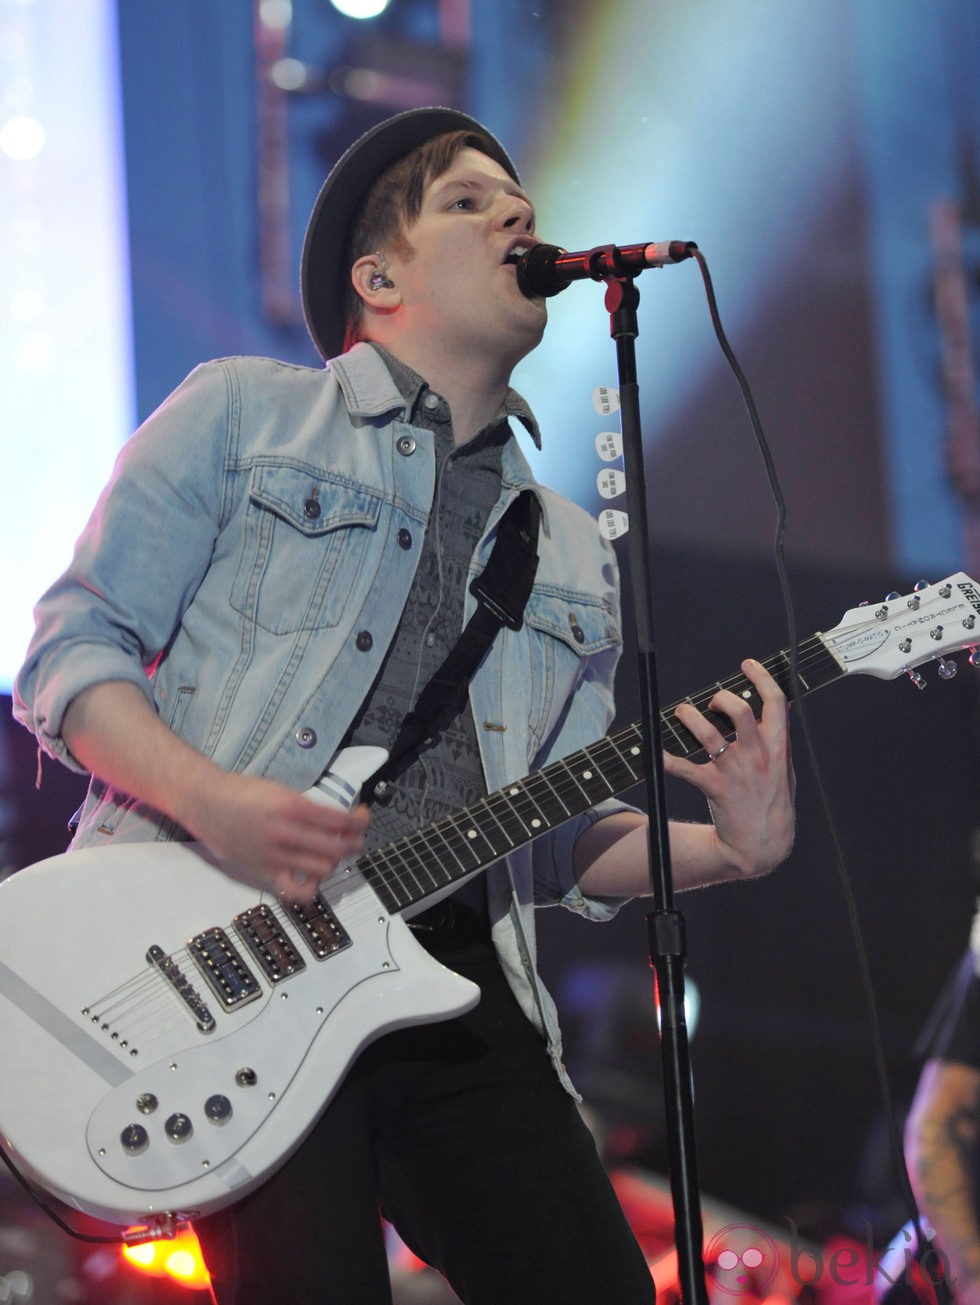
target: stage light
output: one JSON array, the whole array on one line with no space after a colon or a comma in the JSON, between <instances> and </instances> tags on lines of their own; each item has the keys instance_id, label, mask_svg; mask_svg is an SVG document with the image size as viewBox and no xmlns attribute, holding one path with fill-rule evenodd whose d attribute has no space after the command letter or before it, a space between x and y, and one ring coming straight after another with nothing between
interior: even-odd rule
<instances>
[{"instance_id":1,"label":"stage light","mask_svg":"<svg viewBox=\"0 0 980 1305\"><path fill-rule=\"evenodd\" d=\"M134 1268L152 1277L167 1277L185 1287L196 1290L203 1290L209 1286L209 1277L196 1236L190 1228L171 1238L122 1247L123 1258Z\"/></svg>"},{"instance_id":2,"label":"stage light","mask_svg":"<svg viewBox=\"0 0 980 1305\"><path fill-rule=\"evenodd\" d=\"M26 162L35 159L44 147L46 136L44 128L37 118L26 114L19 114L9 119L0 129L0 150L10 158L19 162Z\"/></svg>"},{"instance_id":3,"label":"stage light","mask_svg":"<svg viewBox=\"0 0 980 1305\"><path fill-rule=\"evenodd\" d=\"M332 0L334 7L342 14L348 17L361 20L377 17L387 9L389 0Z\"/></svg>"},{"instance_id":4,"label":"stage light","mask_svg":"<svg viewBox=\"0 0 980 1305\"><path fill-rule=\"evenodd\" d=\"M291 0L261 0L259 8L259 18L264 27L279 31L285 31L291 26L293 15L293 8Z\"/></svg>"}]
</instances>

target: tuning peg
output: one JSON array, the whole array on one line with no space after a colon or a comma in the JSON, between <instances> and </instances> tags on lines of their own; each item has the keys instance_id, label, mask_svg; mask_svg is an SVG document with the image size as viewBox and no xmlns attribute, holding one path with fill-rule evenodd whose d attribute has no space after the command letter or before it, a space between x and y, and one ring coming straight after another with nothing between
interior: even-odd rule
<instances>
[{"instance_id":1,"label":"tuning peg","mask_svg":"<svg viewBox=\"0 0 980 1305\"><path fill-rule=\"evenodd\" d=\"M929 587L929 582L920 580L913 586L913 591L917 593L922 591Z\"/></svg>"},{"instance_id":2,"label":"tuning peg","mask_svg":"<svg viewBox=\"0 0 980 1305\"><path fill-rule=\"evenodd\" d=\"M908 676L917 689L924 690L927 686L926 682L916 669L908 668L906 672Z\"/></svg>"},{"instance_id":3,"label":"tuning peg","mask_svg":"<svg viewBox=\"0 0 980 1305\"><path fill-rule=\"evenodd\" d=\"M948 681L955 677L958 670L958 666L956 662L942 657L938 662L938 673L941 678Z\"/></svg>"},{"instance_id":4,"label":"tuning peg","mask_svg":"<svg viewBox=\"0 0 980 1305\"><path fill-rule=\"evenodd\" d=\"M895 602L902 596L896 591L890 591L885 597L885 602Z\"/></svg>"},{"instance_id":5,"label":"tuning peg","mask_svg":"<svg viewBox=\"0 0 980 1305\"><path fill-rule=\"evenodd\" d=\"M971 648L968 660L970 665L974 667L980 667L980 648L975 646Z\"/></svg>"}]
</instances>

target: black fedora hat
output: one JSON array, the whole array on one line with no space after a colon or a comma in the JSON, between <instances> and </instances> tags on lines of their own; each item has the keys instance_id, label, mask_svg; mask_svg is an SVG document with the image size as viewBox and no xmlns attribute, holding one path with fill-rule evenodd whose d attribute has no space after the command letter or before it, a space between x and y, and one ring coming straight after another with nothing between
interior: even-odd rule
<instances>
[{"instance_id":1,"label":"black fedora hat","mask_svg":"<svg viewBox=\"0 0 980 1305\"><path fill-rule=\"evenodd\" d=\"M515 166L502 146L481 123L459 110L440 107L427 107L406 111L381 122L353 143L331 170L316 199L305 237L301 266L301 294L306 323L316 347L325 359L341 353L344 344L346 287L350 270L345 264L351 228L372 184L386 169L413 150L439 135L460 130L477 132L487 139L488 153L520 185Z\"/></svg>"}]
</instances>

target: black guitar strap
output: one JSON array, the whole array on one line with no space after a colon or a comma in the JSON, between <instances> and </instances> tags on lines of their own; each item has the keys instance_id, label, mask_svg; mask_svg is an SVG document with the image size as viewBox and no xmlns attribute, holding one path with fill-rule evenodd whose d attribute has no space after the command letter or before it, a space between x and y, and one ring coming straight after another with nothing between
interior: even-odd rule
<instances>
[{"instance_id":1,"label":"black guitar strap","mask_svg":"<svg viewBox=\"0 0 980 1305\"><path fill-rule=\"evenodd\" d=\"M388 786L415 760L421 751L463 708L471 680L503 625L519 631L537 569L537 543L540 520L540 504L532 490L522 491L501 519L492 551L483 572L470 584L470 592L478 599L478 607L450 652L420 694L413 710L406 714L387 761L364 786L361 797L366 802L382 799Z\"/></svg>"}]
</instances>

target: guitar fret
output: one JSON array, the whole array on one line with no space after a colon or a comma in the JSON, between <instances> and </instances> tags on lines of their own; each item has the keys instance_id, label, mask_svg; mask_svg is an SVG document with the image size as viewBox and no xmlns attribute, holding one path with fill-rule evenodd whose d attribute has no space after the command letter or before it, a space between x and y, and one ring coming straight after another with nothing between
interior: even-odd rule
<instances>
[{"instance_id":1,"label":"guitar fret","mask_svg":"<svg viewBox=\"0 0 980 1305\"><path fill-rule=\"evenodd\" d=\"M506 841L506 845L497 849L498 857L518 845L518 841L528 833L517 817L508 801L505 793L497 793L489 796L486 800L486 811L488 816L495 824ZM500 806L505 816L508 812L516 817L519 827L518 836L516 840L509 831L504 819L497 811Z\"/></svg>"},{"instance_id":2,"label":"guitar fret","mask_svg":"<svg viewBox=\"0 0 980 1305\"><path fill-rule=\"evenodd\" d=\"M493 848L472 819L463 820L466 811L444 818L435 827L459 864L463 873L468 873L486 863L486 857L476 848L477 840L481 839ZM457 847L473 860L473 864L467 866L457 851ZM448 877L446 882L450 882L459 876L446 871Z\"/></svg>"},{"instance_id":3,"label":"guitar fret","mask_svg":"<svg viewBox=\"0 0 980 1305\"><path fill-rule=\"evenodd\" d=\"M539 816L549 817L548 803L557 803L557 810L553 804L551 808L554 812L554 818L549 820L550 826L571 816L573 812L561 799L555 788L551 783L547 769L528 778L524 785L524 792L534 803Z\"/></svg>"},{"instance_id":4,"label":"guitar fret","mask_svg":"<svg viewBox=\"0 0 980 1305\"><path fill-rule=\"evenodd\" d=\"M617 793L642 779L644 771L640 731L638 725L634 725L617 736L609 736L601 742L608 745L614 754L614 760L603 764L604 774L612 776L610 786L613 793ZM600 745L595 745L587 752L594 757ZM621 738L623 746L618 745Z\"/></svg>"},{"instance_id":5,"label":"guitar fret","mask_svg":"<svg viewBox=\"0 0 980 1305\"><path fill-rule=\"evenodd\" d=\"M460 873L466 873L477 867L465 863L447 836L445 830L446 820L440 820L408 836L408 840L419 860L419 868L433 880L432 887L442 887L460 877ZM458 867L458 871L454 871L438 848L436 844L429 840L429 835L438 838ZM428 857L434 859L437 867L444 874L441 882L435 879L427 864ZM418 844L422 844L422 849L418 849Z\"/></svg>"},{"instance_id":6,"label":"guitar fret","mask_svg":"<svg viewBox=\"0 0 980 1305\"><path fill-rule=\"evenodd\" d=\"M399 865L391 867L391 874L399 886L408 896L408 901L414 901L418 892L431 891L431 887L427 890L423 881L420 877L418 871L426 868L420 857L410 859L406 854L409 849L404 845L399 847L396 843L393 847L398 857Z\"/></svg>"},{"instance_id":7,"label":"guitar fret","mask_svg":"<svg viewBox=\"0 0 980 1305\"><path fill-rule=\"evenodd\" d=\"M487 802L495 820L509 840L511 848L519 846L532 837L534 832L522 815L515 801L522 796L523 788L522 784L513 784L493 795Z\"/></svg>"},{"instance_id":8,"label":"guitar fret","mask_svg":"<svg viewBox=\"0 0 980 1305\"><path fill-rule=\"evenodd\" d=\"M489 836L488 831L483 828L478 820L473 819L469 811L464 809L458 816L452 818L455 832L464 847L476 860L479 867L497 858L500 854ZM489 852L489 856L481 848L481 843Z\"/></svg>"},{"instance_id":9,"label":"guitar fret","mask_svg":"<svg viewBox=\"0 0 980 1305\"><path fill-rule=\"evenodd\" d=\"M392 844L386 849L379 849L361 857L357 864L389 912L397 912L411 904L414 899L406 889L397 871L391 863L393 857L398 855L397 844Z\"/></svg>"}]
</instances>

